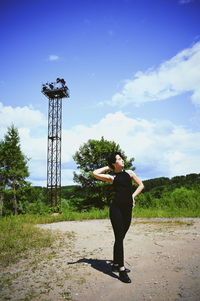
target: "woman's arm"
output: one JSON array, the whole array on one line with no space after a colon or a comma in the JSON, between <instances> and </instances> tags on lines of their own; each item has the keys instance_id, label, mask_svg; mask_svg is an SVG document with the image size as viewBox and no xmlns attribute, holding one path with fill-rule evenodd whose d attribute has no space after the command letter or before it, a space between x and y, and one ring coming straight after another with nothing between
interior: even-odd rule
<instances>
[{"instance_id":1,"label":"woman's arm","mask_svg":"<svg viewBox=\"0 0 200 301\"><path fill-rule=\"evenodd\" d=\"M133 171L130 170L126 172L130 173L129 174L131 178L138 186L136 190L134 191L133 196L132 194L133 199L138 195L139 195L144 188L144 184L142 182L136 175Z\"/></svg>"},{"instance_id":2,"label":"woman's arm","mask_svg":"<svg viewBox=\"0 0 200 301\"><path fill-rule=\"evenodd\" d=\"M97 169L93 171L93 176L98 179L104 181L111 183L113 183L113 176L112 176L108 174L105 174L103 173L109 170L111 170L111 168L107 166L105 167L104 167Z\"/></svg>"}]
</instances>

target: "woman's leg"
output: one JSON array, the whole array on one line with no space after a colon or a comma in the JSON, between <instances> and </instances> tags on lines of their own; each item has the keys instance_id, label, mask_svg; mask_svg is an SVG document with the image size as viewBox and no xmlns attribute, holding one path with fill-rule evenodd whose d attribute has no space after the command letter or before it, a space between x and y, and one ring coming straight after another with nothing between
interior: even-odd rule
<instances>
[{"instance_id":1,"label":"woman's leg","mask_svg":"<svg viewBox=\"0 0 200 301\"><path fill-rule=\"evenodd\" d=\"M131 279L129 277L127 273L128 272L124 267L124 255L123 244L123 240L130 225L131 221L132 213L132 209L127 211L128 210L123 210L117 206L113 204L111 204L110 209L110 218L112 225L115 237L115 240L113 254L113 264L116 265L117 263L119 270L119 279L123 282L127 283L131 283Z\"/></svg>"},{"instance_id":2,"label":"woman's leg","mask_svg":"<svg viewBox=\"0 0 200 301\"><path fill-rule=\"evenodd\" d=\"M124 258L123 241L125 234L125 229L124 218L122 213L120 209L117 205L113 204L111 204L110 209L110 218L114 233L115 239L115 241L113 251L113 262L114 264L118 264L120 268L121 267L124 266Z\"/></svg>"},{"instance_id":3,"label":"woman's leg","mask_svg":"<svg viewBox=\"0 0 200 301\"><path fill-rule=\"evenodd\" d=\"M125 237L125 236L131 224L132 216L132 206L124 208L123 207L122 212L124 224L124 239Z\"/></svg>"}]
</instances>

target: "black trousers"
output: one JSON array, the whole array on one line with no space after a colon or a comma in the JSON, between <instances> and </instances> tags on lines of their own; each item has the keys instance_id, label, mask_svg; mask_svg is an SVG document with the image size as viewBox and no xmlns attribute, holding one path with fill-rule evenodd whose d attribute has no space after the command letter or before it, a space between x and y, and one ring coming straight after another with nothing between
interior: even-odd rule
<instances>
[{"instance_id":1,"label":"black trousers","mask_svg":"<svg viewBox=\"0 0 200 301\"><path fill-rule=\"evenodd\" d=\"M124 252L123 241L128 230L130 226L132 217L132 205L125 206L119 205L114 202L110 205L110 218L114 233L115 239L113 250L113 262L114 264L118 264L120 268L121 267L124 266Z\"/></svg>"}]
</instances>

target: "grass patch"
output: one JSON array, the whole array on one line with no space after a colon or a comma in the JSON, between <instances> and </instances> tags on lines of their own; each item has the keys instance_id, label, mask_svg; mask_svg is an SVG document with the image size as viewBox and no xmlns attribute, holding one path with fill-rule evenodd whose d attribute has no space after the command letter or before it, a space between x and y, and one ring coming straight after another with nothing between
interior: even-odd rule
<instances>
[{"instance_id":1,"label":"grass patch","mask_svg":"<svg viewBox=\"0 0 200 301\"><path fill-rule=\"evenodd\" d=\"M60 215L55 216L51 214L40 215L34 214L27 214L16 216L8 217L17 220L18 222L18 220L23 223L34 224L42 224L58 222L65 221L77 221L95 219L104 219L109 218L109 208L107 207L101 210L96 208L93 208L89 211L78 212L67 210L63 211ZM3 218L1 219L3 220L7 218L7 217Z\"/></svg>"},{"instance_id":2,"label":"grass patch","mask_svg":"<svg viewBox=\"0 0 200 301\"><path fill-rule=\"evenodd\" d=\"M133 211L133 216L137 218L137 217L146 218L157 218L155 217L162 218L167 218L186 217L200 217L200 209L193 210L186 208L147 208L149 209L140 208L136 206Z\"/></svg>"},{"instance_id":3,"label":"grass patch","mask_svg":"<svg viewBox=\"0 0 200 301\"><path fill-rule=\"evenodd\" d=\"M140 224L146 224L157 225L161 224L159 225L175 226L181 226L183 225L190 226L194 225L194 221L186 221L186 222L178 220L164 221L166 220L161 221L149 220L147 221L136 221L132 222L133 225Z\"/></svg>"},{"instance_id":4,"label":"grass patch","mask_svg":"<svg viewBox=\"0 0 200 301\"><path fill-rule=\"evenodd\" d=\"M141 225L139 224L146 225L147 223L148 227L147 233L152 232L160 232L165 233L163 232L174 233L175 229L180 229L180 227L184 226L189 227L187 226L192 226L194 225L194 221L193 220L189 221L171 220L153 220L149 219L151 220L134 221L130 224L132 224L132 226Z\"/></svg>"},{"instance_id":5,"label":"grass patch","mask_svg":"<svg viewBox=\"0 0 200 301\"><path fill-rule=\"evenodd\" d=\"M79 285L81 285L86 283L86 279L82 277L80 278L75 282Z\"/></svg>"},{"instance_id":6,"label":"grass patch","mask_svg":"<svg viewBox=\"0 0 200 301\"><path fill-rule=\"evenodd\" d=\"M19 217L7 217L0 220L0 266L6 266L17 261L17 260L21 258L22 254L26 253L27 250L32 249L39 249L51 246L55 239L51 233L47 231L34 227L34 225L23 221L23 218Z\"/></svg>"},{"instance_id":7,"label":"grass patch","mask_svg":"<svg viewBox=\"0 0 200 301\"><path fill-rule=\"evenodd\" d=\"M92 209L88 211L78 212L66 210L61 214L57 216L50 215L21 215L20 220L26 223L39 224L58 222L65 221L77 221L81 220L100 219L109 219L109 209L110 208L106 207L101 210L96 208L92 208ZM155 217L163 218L190 217L200 217L200 209L192 210L185 208L149 208L147 209L136 206L133 210L133 217L140 218L157 218Z\"/></svg>"}]
</instances>

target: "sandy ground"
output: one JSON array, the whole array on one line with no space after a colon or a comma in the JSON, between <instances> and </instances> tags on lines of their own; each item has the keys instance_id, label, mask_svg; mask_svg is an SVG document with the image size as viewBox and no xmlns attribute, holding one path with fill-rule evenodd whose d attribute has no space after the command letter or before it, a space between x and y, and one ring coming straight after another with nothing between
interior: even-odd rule
<instances>
[{"instance_id":1,"label":"sandy ground","mask_svg":"<svg viewBox=\"0 0 200 301\"><path fill-rule=\"evenodd\" d=\"M200 218L180 218L176 219L133 219L131 226L125 239L125 266L132 270L129 275L132 280L131 284L122 283L118 278L118 273L111 273L110 264L112 257L112 248L114 239L111 225L109 220L98 220L63 222L37 226L44 229L48 229L57 235L57 241L53 247L45 250L41 250L39 254L32 253L26 258L2 271L0 275L3 279L1 287L0 300L11 300L59 301L63 300L84 301L146 301L150 300L161 301L200 301Z\"/></svg>"}]
</instances>

